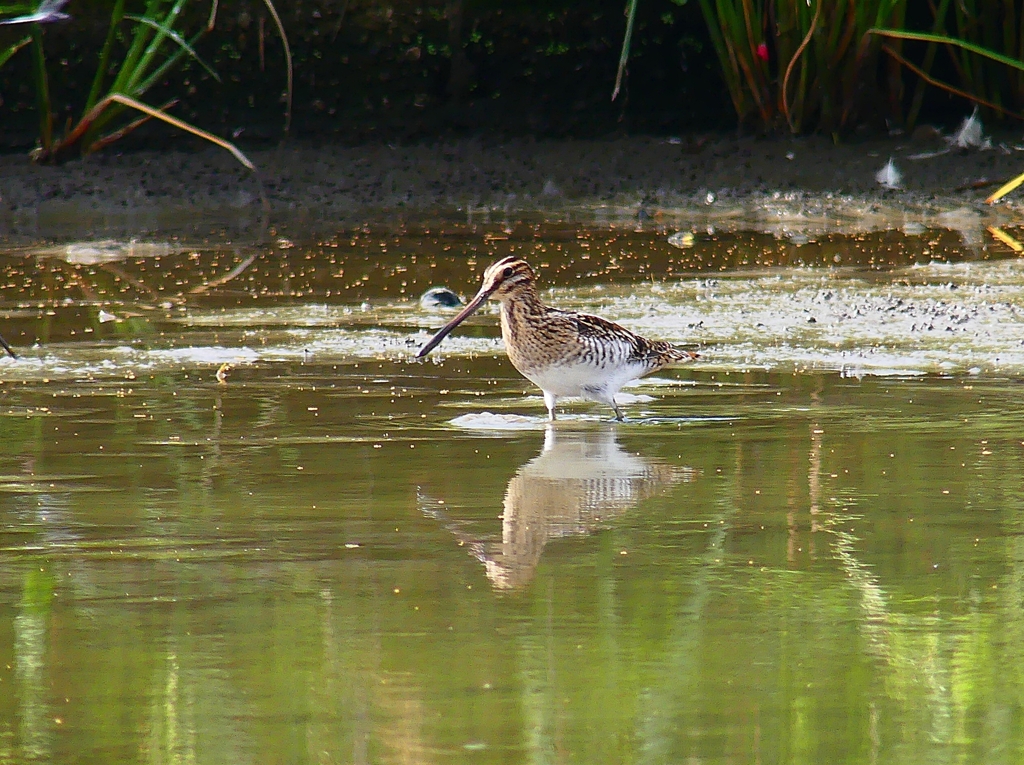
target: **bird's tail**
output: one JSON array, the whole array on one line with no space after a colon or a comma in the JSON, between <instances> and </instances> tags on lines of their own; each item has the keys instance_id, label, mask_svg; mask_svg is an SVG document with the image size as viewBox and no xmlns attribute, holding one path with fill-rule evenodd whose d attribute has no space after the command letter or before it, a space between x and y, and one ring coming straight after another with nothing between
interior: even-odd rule
<instances>
[{"instance_id":1,"label":"bird's tail","mask_svg":"<svg viewBox=\"0 0 1024 765\"><path fill-rule=\"evenodd\" d=\"M688 349L690 348L675 345L670 345L669 354L673 362L682 362L694 360L700 357L700 355L697 351Z\"/></svg>"}]
</instances>

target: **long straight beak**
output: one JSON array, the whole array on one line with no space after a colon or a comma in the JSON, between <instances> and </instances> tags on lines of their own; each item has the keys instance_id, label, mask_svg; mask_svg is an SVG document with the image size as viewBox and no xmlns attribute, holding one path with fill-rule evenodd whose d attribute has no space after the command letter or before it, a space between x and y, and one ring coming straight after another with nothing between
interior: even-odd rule
<instances>
[{"instance_id":1,"label":"long straight beak","mask_svg":"<svg viewBox=\"0 0 1024 765\"><path fill-rule=\"evenodd\" d=\"M415 358L421 358L425 356L432 350L454 329L462 322L478 309L483 302L485 302L494 290L493 288L489 290L482 290L447 324L436 333L420 350L417 354Z\"/></svg>"}]
</instances>

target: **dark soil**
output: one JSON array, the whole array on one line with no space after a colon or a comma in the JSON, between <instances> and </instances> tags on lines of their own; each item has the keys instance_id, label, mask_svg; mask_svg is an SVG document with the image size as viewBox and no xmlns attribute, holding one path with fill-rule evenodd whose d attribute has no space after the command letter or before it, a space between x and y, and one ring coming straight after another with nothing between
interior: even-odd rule
<instances>
[{"instance_id":1,"label":"dark soil","mask_svg":"<svg viewBox=\"0 0 1024 765\"><path fill-rule=\"evenodd\" d=\"M58 166L37 166L21 153L0 156L0 234L9 240L114 236L196 235L220 226L237 235L254 232L269 221L272 226L301 227L311 234L350 227L371 219L401 219L488 210L514 216L533 212L597 211L622 219L667 216L689 220L800 221L868 221L868 227L897 226L911 218L927 225L936 216L955 214L1002 222L1020 220L1023 208L1012 200L993 207L982 201L999 184L1024 170L1024 156L1010 139L997 140L989 151L954 150L932 158L912 160L910 156L944 148L941 137L914 140L904 137L836 145L822 138L779 140L691 135L677 139L639 137L603 140L462 140L404 145L288 145L248 152L259 169L258 178L241 167L226 151L201 146L193 150L105 152ZM891 156L904 176L901 190L884 189L874 177ZM265 196L270 218L264 215L261 194Z\"/></svg>"}]
</instances>

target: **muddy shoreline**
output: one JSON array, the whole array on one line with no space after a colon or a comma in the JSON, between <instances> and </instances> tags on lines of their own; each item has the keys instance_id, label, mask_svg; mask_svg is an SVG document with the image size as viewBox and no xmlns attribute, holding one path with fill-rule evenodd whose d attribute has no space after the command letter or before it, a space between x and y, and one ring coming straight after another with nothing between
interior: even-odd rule
<instances>
[{"instance_id":1,"label":"muddy shoreline","mask_svg":"<svg viewBox=\"0 0 1024 765\"><path fill-rule=\"evenodd\" d=\"M278 229L315 236L363 224L488 213L512 218L531 214L593 216L595 221L662 220L681 224L766 228L781 226L808 234L888 228L1024 222L1024 197L1013 196L995 207L982 202L996 185L1024 170L1024 153L1012 135L996 137L987 151L954 149L938 156L911 159L945 149L941 136L887 138L836 145L824 138L770 139L694 135L677 138L637 137L602 140L456 140L408 145L327 146L296 142L246 152L259 169L259 181L223 150L201 146L192 151L108 151L56 167L32 165L23 154L0 155L0 237L9 242L111 237L258 237ZM904 177L900 189L883 189L875 175L891 156Z\"/></svg>"}]
</instances>

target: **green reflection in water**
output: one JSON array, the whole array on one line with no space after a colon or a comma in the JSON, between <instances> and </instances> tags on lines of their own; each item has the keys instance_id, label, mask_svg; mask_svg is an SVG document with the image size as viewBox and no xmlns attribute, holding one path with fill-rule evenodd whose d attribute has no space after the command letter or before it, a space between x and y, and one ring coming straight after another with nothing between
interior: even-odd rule
<instances>
[{"instance_id":1,"label":"green reflection in water","mask_svg":"<svg viewBox=\"0 0 1024 765\"><path fill-rule=\"evenodd\" d=\"M12 332L26 351L18 362L2 361L0 402L0 762L846 762L1018 762L1024 748L1024 617L1023 387L1008 375L1023 279L1016 262L955 231L830 237L799 246L766 235L708 234L686 251L630 224L603 229L469 224L429 231L352 231L321 243L253 249L170 246L124 252L116 246L2 253L0 295ZM704 361L644 381L627 407L631 422L611 426L584 404L546 430L540 398L493 349L493 316L464 332L480 341L438 365L408 363L413 333L444 323L407 300L437 282L471 293L482 264L512 252L529 256L555 288L552 301L643 323L668 313L676 331L709 343ZM902 366L918 378L743 371L753 364L786 357L805 335L875 354L927 340L936 360ZM919 330L917 316L976 308L977 322ZM967 373L963 355L981 348L994 362ZM756 324L773 311L785 317L772 341ZM703 312L706 327L689 327L683 309ZM723 282L696 282L694 275L723 269ZM654 272L669 282L633 287Z\"/></svg>"},{"instance_id":2,"label":"green reflection in water","mask_svg":"<svg viewBox=\"0 0 1024 765\"><path fill-rule=\"evenodd\" d=\"M451 427L447 421L465 412L523 413L523 384L502 360L474 359L460 369L427 367L415 378L401 362L340 366L264 364L221 385L179 375L115 385L23 385L6 390L0 447L0 748L4 761L583 762L1015 762L1022 752L1022 510L1024 388L998 379L843 379L835 375L687 372L686 385L659 385L634 422L616 426L577 415L550 431L538 428L501 432ZM458 398L438 392L457 384Z\"/></svg>"}]
</instances>

